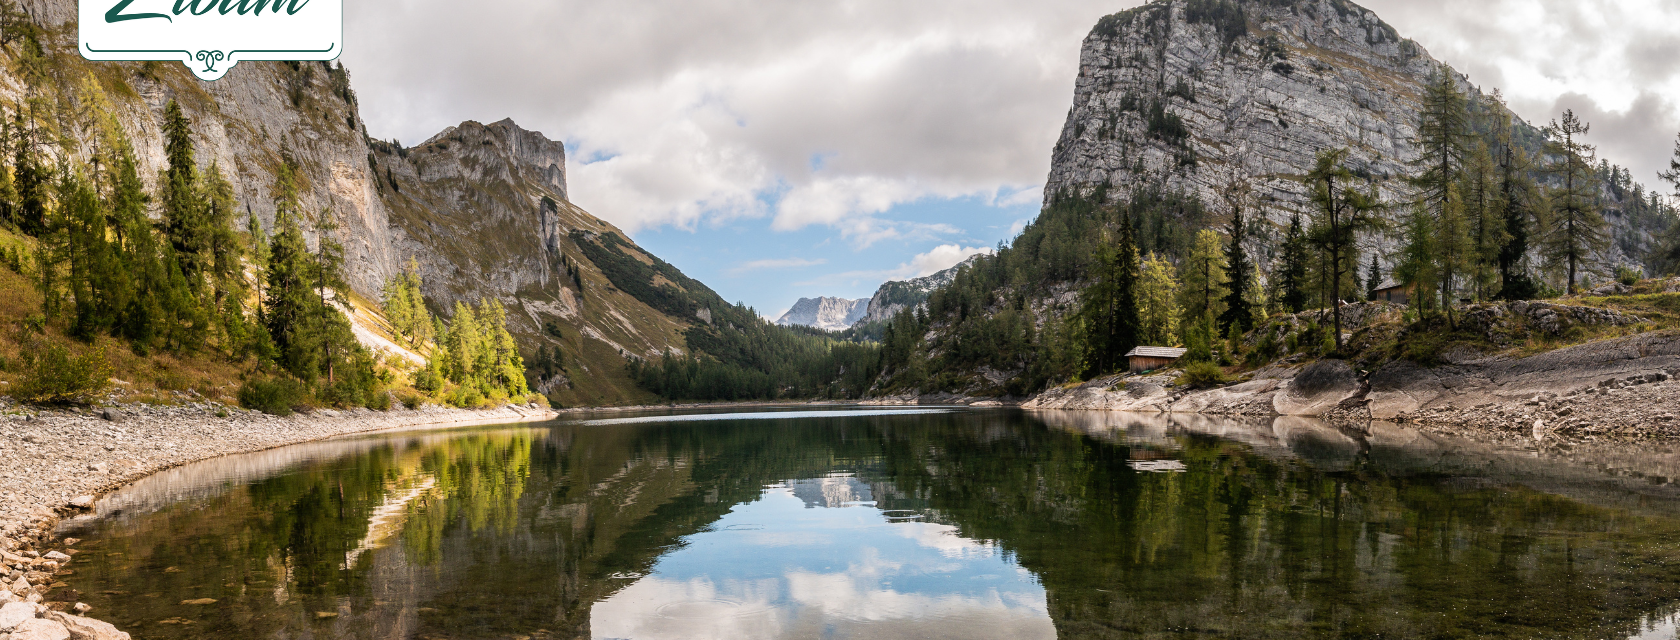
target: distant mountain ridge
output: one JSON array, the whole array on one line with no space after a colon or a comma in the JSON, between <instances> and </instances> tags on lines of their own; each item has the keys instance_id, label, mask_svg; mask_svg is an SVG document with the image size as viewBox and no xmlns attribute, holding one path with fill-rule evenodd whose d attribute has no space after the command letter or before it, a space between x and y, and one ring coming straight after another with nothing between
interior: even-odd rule
<instances>
[{"instance_id":1,"label":"distant mountain ridge","mask_svg":"<svg viewBox=\"0 0 1680 640\"><path fill-rule=\"evenodd\" d=\"M784 326L806 326L831 331L838 331L847 329L864 316L869 307L870 299L849 299L826 297L802 298L777 320L776 324Z\"/></svg>"}]
</instances>

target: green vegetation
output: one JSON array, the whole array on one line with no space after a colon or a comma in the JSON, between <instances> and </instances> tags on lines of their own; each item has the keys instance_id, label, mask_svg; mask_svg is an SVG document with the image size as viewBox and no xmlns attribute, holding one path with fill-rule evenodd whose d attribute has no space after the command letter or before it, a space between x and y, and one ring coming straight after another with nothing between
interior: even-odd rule
<instances>
[{"instance_id":1,"label":"green vegetation","mask_svg":"<svg viewBox=\"0 0 1680 640\"><path fill-rule=\"evenodd\" d=\"M12 395L20 401L41 404L62 404L85 403L95 398L108 387L112 369L102 349L95 349L74 357L64 345L53 344L40 351L34 349L26 350L22 355L23 374L19 383L12 391Z\"/></svg>"},{"instance_id":2,"label":"green vegetation","mask_svg":"<svg viewBox=\"0 0 1680 640\"><path fill-rule=\"evenodd\" d=\"M1225 384L1230 380L1222 368L1212 362L1200 361L1192 363L1185 367L1183 374L1176 380L1177 384L1192 388L1208 388Z\"/></svg>"},{"instance_id":3,"label":"green vegetation","mask_svg":"<svg viewBox=\"0 0 1680 640\"><path fill-rule=\"evenodd\" d=\"M43 351L13 393L19 400L48 403L89 402L112 375L153 378L160 394L189 391L226 398L232 387L224 382L242 367L253 369L257 378L287 377L308 390L308 403L347 406L380 405L384 382L375 372L375 360L355 342L343 313L342 254L328 212L317 215L315 250L311 251L299 223L307 216L298 205L292 166L283 166L276 189L278 215L273 239L248 221L249 242L234 229L235 191L217 165L198 166L192 139L192 125L177 102L166 105L163 128L166 163L155 196L145 191L132 144L91 77L82 86L83 110L46 119L39 98L17 105L1 139L11 164L0 172L0 207L9 238L2 256L9 270L32 281L39 321L24 324ZM92 132L91 162L80 166L49 146L70 144L64 134L72 125ZM56 335L87 345L82 356L70 358ZM162 213L155 225L146 212L154 200ZM243 275L247 265L255 267L257 288ZM195 369L200 381L182 375ZM54 167L42 159L57 155Z\"/></svg>"}]
</instances>

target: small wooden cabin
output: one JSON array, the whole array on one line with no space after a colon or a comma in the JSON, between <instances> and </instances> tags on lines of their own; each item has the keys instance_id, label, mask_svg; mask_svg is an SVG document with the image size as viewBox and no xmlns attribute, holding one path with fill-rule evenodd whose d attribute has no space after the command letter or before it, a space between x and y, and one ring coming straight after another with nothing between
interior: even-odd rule
<instances>
[{"instance_id":1,"label":"small wooden cabin","mask_svg":"<svg viewBox=\"0 0 1680 640\"><path fill-rule=\"evenodd\" d=\"M1166 368L1186 353L1187 349L1163 347L1141 346L1133 349L1126 354L1129 362L1129 370L1135 373Z\"/></svg>"},{"instance_id":2,"label":"small wooden cabin","mask_svg":"<svg viewBox=\"0 0 1680 640\"><path fill-rule=\"evenodd\" d=\"M1380 288L1372 292L1372 300L1377 301L1382 301L1402 305L1409 305L1411 294L1413 289L1413 285L1407 284L1395 284Z\"/></svg>"}]
</instances>

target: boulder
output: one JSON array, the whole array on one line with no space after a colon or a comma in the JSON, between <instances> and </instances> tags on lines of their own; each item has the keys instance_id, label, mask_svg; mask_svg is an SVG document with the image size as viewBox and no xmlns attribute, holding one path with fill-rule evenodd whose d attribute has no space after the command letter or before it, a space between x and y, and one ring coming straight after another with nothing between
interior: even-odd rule
<instances>
[{"instance_id":1,"label":"boulder","mask_svg":"<svg viewBox=\"0 0 1680 640\"><path fill-rule=\"evenodd\" d=\"M102 419L112 422L120 423L127 417L120 411L114 408L105 408L99 414Z\"/></svg>"},{"instance_id":2,"label":"boulder","mask_svg":"<svg viewBox=\"0 0 1680 640\"><path fill-rule=\"evenodd\" d=\"M51 620L32 618L17 626L12 632L9 640L71 640L72 636L64 624Z\"/></svg>"},{"instance_id":3,"label":"boulder","mask_svg":"<svg viewBox=\"0 0 1680 640\"><path fill-rule=\"evenodd\" d=\"M62 565L62 564L71 560L71 556L58 551L50 551L43 556L45 559L58 562Z\"/></svg>"},{"instance_id":4,"label":"boulder","mask_svg":"<svg viewBox=\"0 0 1680 640\"><path fill-rule=\"evenodd\" d=\"M92 509L95 502L95 497L91 495L82 495L71 499L68 504L74 508L83 509Z\"/></svg>"},{"instance_id":5,"label":"boulder","mask_svg":"<svg viewBox=\"0 0 1680 640\"><path fill-rule=\"evenodd\" d=\"M56 622L64 626L69 633L70 640L131 640L130 634L118 630L112 625L103 621L57 612L48 612L46 619Z\"/></svg>"},{"instance_id":6,"label":"boulder","mask_svg":"<svg viewBox=\"0 0 1680 640\"><path fill-rule=\"evenodd\" d=\"M33 620L36 616L36 607L32 604L21 602L12 602L0 607L0 632L12 631L26 620Z\"/></svg>"},{"instance_id":7,"label":"boulder","mask_svg":"<svg viewBox=\"0 0 1680 640\"><path fill-rule=\"evenodd\" d=\"M1361 389L1360 381L1348 364L1342 360L1329 359L1316 362L1308 366L1292 379L1286 387L1273 396L1273 406L1278 415L1289 416L1319 416L1359 393Z\"/></svg>"}]
</instances>

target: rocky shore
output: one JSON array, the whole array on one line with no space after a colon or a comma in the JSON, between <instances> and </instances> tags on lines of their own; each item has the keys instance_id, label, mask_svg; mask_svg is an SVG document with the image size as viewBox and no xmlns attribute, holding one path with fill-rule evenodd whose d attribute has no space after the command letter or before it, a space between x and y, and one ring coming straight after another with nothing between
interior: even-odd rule
<instances>
[{"instance_id":1,"label":"rocky shore","mask_svg":"<svg viewBox=\"0 0 1680 640\"><path fill-rule=\"evenodd\" d=\"M1589 343L1526 357L1449 353L1438 366L1428 367L1405 361L1388 362L1373 371L1358 371L1340 360L1322 360L1303 365L1286 362L1262 369L1234 384L1200 390L1179 385L1176 372L1142 376L1113 376L1048 390L1022 404L1027 409L1061 409L1242 416L1311 416L1341 422L1388 421L1455 432L1582 440L1671 438L1680 435L1680 334L1657 332Z\"/></svg>"},{"instance_id":2,"label":"rocky shore","mask_svg":"<svg viewBox=\"0 0 1680 640\"><path fill-rule=\"evenodd\" d=\"M343 411L323 410L282 418L213 403L194 403L182 406L133 405L59 410L0 405L0 565L0 640L127 640L130 636L103 622L80 615L90 612L85 604L54 600L55 576L72 573L75 539L51 540L51 529L60 517L91 507L98 494L157 471L217 456L250 452L346 434L395 429L507 423L553 419L558 413L535 405L483 410L464 410L435 407L381 412L366 410Z\"/></svg>"}]
</instances>

